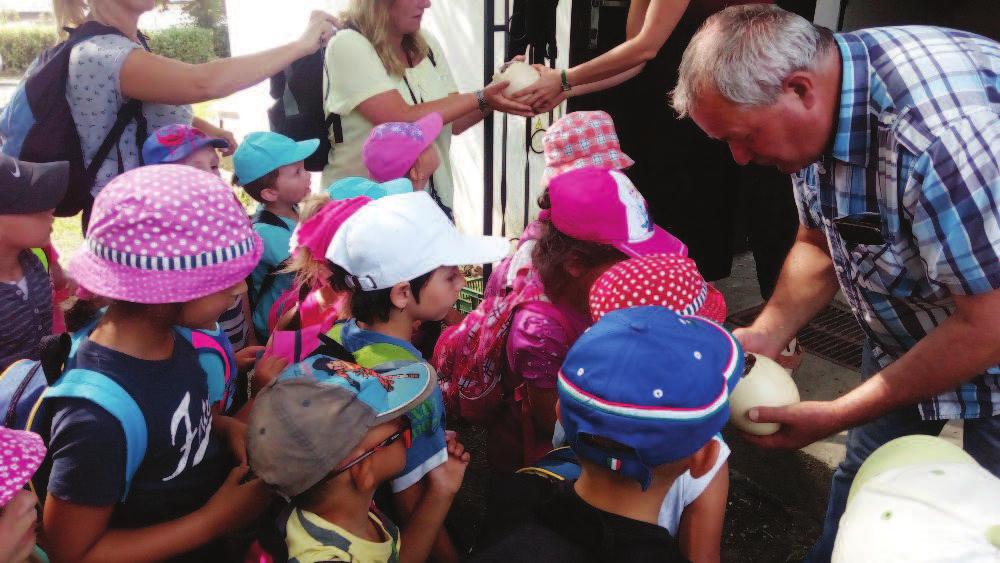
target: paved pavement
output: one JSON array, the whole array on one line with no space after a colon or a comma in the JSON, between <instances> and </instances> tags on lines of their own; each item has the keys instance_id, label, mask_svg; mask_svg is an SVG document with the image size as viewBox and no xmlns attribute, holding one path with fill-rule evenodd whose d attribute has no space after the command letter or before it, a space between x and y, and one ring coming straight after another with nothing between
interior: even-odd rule
<instances>
[{"instance_id":1,"label":"paved pavement","mask_svg":"<svg viewBox=\"0 0 1000 563\"><path fill-rule=\"evenodd\" d=\"M822 518L828 492L831 471L844 457L847 432L840 433L795 452L774 452L762 450L743 441L733 432L726 432L726 438L733 450L730 466L733 471L743 475L783 502L818 518ZM859 374L814 355L807 351L795 378L802 400L831 400L849 391L859 383ZM734 313L761 303L752 255L746 253L735 258L731 276L714 284L725 294L729 312ZM946 426L942 436L961 445L961 425L954 423Z\"/></svg>"}]
</instances>

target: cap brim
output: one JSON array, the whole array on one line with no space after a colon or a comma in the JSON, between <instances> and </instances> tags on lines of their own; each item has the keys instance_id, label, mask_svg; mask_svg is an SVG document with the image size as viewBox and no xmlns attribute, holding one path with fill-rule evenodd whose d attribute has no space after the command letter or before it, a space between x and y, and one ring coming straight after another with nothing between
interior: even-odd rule
<instances>
[{"instance_id":1,"label":"cap brim","mask_svg":"<svg viewBox=\"0 0 1000 563\"><path fill-rule=\"evenodd\" d=\"M458 266L491 263L497 262L505 257L511 252L511 242L502 237L490 236L466 235L457 233L446 241L442 241L439 247L429 254L440 258L437 262L442 266Z\"/></svg>"},{"instance_id":2,"label":"cap brim","mask_svg":"<svg viewBox=\"0 0 1000 563\"><path fill-rule=\"evenodd\" d=\"M190 150L178 150L168 154L165 158L158 162L154 163L150 162L146 162L146 164L161 164L174 163L185 158L206 147L210 147L224 149L230 146L228 142L221 138L207 137L203 137L192 143Z\"/></svg>"},{"instance_id":3,"label":"cap brim","mask_svg":"<svg viewBox=\"0 0 1000 563\"><path fill-rule=\"evenodd\" d=\"M31 163L19 161L20 187L20 192L15 204L2 212L14 214L36 213L55 209L63 200L68 190L69 172L69 163L64 161L48 163Z\"/></svg>"},{"instance_id":4,"label":"cap brim","mask_svg":"<svg viewBox=\"0 0 1000 563\"><path fill-rule=\"evenodd\" d=\"M413 192L413 186L411 181L407 178L399 178L397 179L388 181L381 184L381 188L385 191L385 196L398 195Z\"/></svg>"},{"instance_id":5,"label":"cap brim","mask_svg":"<svg viewBox=\"0 0 1000 563\"><path fill-rule=\"evenodd\" d=\"M437 380L436 371L426 362L414 362L413 364L381 374L382 378L388 378L392 387L388 392L387 408L383 409L376 413L375 424L380 424L403 416L427 399L437 387Z\"/></svg>"},{"instance_id":6,"label":"cap brim","mask_svg":"<svg viewBox=\"0 0 1000 563\"><path fill-rule=\"evenodd\" d=\"M310 139L296 142L296 148L292 151L287 162L279 166L287 165L296 162L302 161L314 154L319 146L320 142L319 139Z\"/></svg>"},{"instance_id":7,"label":"cap brim","mask_svg":"<svg viewBox=\"0 0 1000 563\"><path fill-rule=\"evenodd\" d=\"M660 227L655 225L653 227L653 235L648 239L644 241L636 243L627 242L621 243L614 243L613 246L630 257L640 257L655 254L678 254L686 257L688 253L687 247L678 239Z\"/></svg>"},{"instance_id":8,"label":"cap brim","mask_svg":"<svg viewBox=\"0 0 1000 563\"><path fill-rule=\"evenodd\" d=\"M436 112L432 112L414 123L421 131L425 139L425 148L433 143L440 133L443 127L443 120L442 115Z\"/></svg>"}]
</instances>

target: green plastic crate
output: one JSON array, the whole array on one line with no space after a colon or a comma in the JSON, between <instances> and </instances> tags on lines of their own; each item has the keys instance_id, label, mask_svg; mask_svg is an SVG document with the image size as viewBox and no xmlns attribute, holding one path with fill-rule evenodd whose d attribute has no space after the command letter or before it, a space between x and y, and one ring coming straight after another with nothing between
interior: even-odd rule
<instances>
[{"instance_id":1,"label":"green plastic crate","mask_svg":"<svg viewBox=\"0 0 1000 563\"><path fill-rule=\"evenodd\" d=\"M456 303L456 308L463 313L468 314L480 304L483 298L484 286L484 281L482 277L472 277L466 279L467 283L466 287L461 289L459 299Z\"/></svg>"}]
</instances>

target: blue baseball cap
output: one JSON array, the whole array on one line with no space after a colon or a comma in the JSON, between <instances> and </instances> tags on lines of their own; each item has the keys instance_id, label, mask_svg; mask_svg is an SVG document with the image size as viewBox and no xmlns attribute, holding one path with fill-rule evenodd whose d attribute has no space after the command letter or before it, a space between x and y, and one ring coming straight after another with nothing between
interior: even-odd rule
<instances>
[{"instance_id":1,"label":"blue baseball cap","mask_svg":"<svg viewBox=\"0 0 1000 563\"><path fill-rule=\"evenodd\" d=\"M570 446L581 457L637 480L645 490L649 486L654 468L689 456L702 447L718 433L729 418L728 396L741 376L744 362L742 349L733 336L719 325L698 317L679 315L663 307L645 306L609 312L583 334L570 349L558 377L560 416ZM584 436L608 439L626 446L625 450L608 450Z\"/></svg>"},{"instance_id":2,"label":"blue baseball cap","mask_svg":"<svg viewBox=\"0 0 1000 563\"><path fill-rule=\"evenodd\" d=\"M279 167L302 161L315 153L319 145L319 139L311 139L297 142L283 135L268 131L250 133L238 147L233 156L234 172L239 182L244 185L260 178Z\"/></svg>"},{"instance_id":3,"label":"blue baseball cap","mask_svg":"<svg viewBox=\"0 0 1000 563\"><path fill-rule=\"evenodd\" d=\"M437 387L435 372L427 363L417 362L386 372L379 372L324 355L314 355L284 370L276 380L258 394L248 422L247 437L247 454L252 471L288 499L307 490L341 464L363 439L371 428L406 415L432 394Z\"/></svg>"},{"instance_id":4,"label":"blue baseball cap","mask_svg":"<svg viewBox=\"0 0 1000 563\"><path fill-rule=\"evenodd\" d=\"M332 200L343 200L361 196L365 196L374 200L387 196L413 192L412 182L406 178L400 178L382 183L378 183L365 177L352 176L340 179L327 188L327 193Z\"/></svg>"},{"instance_id":5,"label":"blue baseball cap","mask_svg":"<svg viewBox=\"0 0 1000 563\"><path fill-rule=\"evenodd\" d=\"M199 150L207 146L218 148L229 148L229 143L223 139L210 137L200 130L189 125L181 124L173 124L157 128L145 141L142 148L143 161L146 165L172 163L184 159Z\"/></svg>"}]
</instances>

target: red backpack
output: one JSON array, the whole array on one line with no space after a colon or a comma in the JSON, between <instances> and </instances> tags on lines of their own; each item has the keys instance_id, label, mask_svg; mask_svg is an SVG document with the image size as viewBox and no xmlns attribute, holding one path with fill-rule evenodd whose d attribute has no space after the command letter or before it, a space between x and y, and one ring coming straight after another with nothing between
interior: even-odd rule
<instances>
[{"instance_id":1,"label":"red backpack","mask_svg":"<svg viewBox=\"0 0 1000 563\"><path fill-rule=\"evenodd\" d=\"M447 410L474 424L485 424L495 415L499 406L511 393L510 385L503 385L502 378L506 363L506 343L514 314L521 305L548 301L537 272L530 268L518 270L511 291L487 296L459 325L447 328L441 335L435 347L431 362L437 371ZM553 305L554 318L565 324L563 317Z\"/></svg>"}]
</instances>

